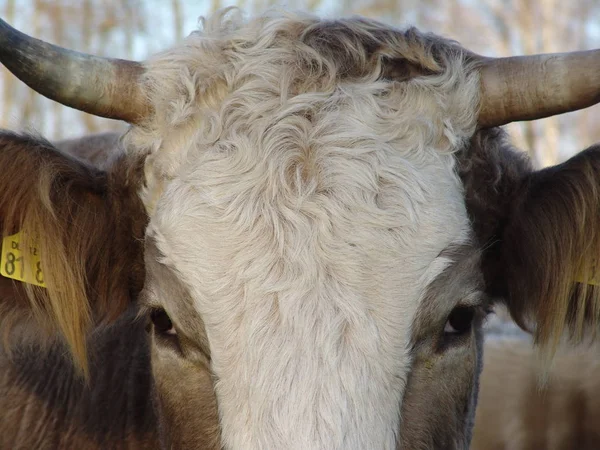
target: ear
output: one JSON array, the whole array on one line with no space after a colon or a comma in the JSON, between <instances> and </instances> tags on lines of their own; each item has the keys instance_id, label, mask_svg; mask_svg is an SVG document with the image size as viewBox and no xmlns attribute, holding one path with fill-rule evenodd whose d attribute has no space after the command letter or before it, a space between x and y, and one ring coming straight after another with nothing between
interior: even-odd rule
<instances>
[{"instance_id":1,"label":"ear","mask_svg":"<svg viewBox=\"0 0 600 450\"><path fill-rule=\"evenodd\" d=\"M534 332L535 340L552 351L565 331L575 338L580 338L584 325L598 323L600 288L593 285L594 278L599 279L597 263L600 256L600 146L594 146L576 155L563 164L534 172L527 159L509 146L499 130L479 132L471 147L460 159L461 175L464 182L467 207L472 218L475 232L484 250L482 263L488 291L492 296L506 303L513 317L519 325Z\"/></svg>"},{"instance_id":2,"label":"ear","mask_svg":"<svg viewBox=\"0 0 600 450\"><path fill-rule=\"evenodd\" d=\"M21 232L21 249L37 247L46 288L20 283L15 287L15 294L0 298L3 311L31 313L38 318L40 324L48 325L64 337L72 352L76 363L85 370L86 366L86 336L92 323L116 318L136 296L143 284L142 240L146 221L144 210L136 194L136 189L141 177L141 165L126 159L124 155L111 155L112 163L105 170L101 170L58 150L48 142L34 137L2 132L0 138L0 222L3 236ZM29 267L34 261L29 252L23 250L24 267ZM23 288L28 295L19 295Z\"/></svg>"},{"instance_id":3,"label":"ear","mask_svg":"<svg viewBox=\"0 0 600 450\"><path fill-rule=\"evenodd\" d=\"M84 136L77 138L67 139L55 142L55 145L60 151L75 157L95 167L102 168L111 164L113 158L118 154L122 153L122 149L120 145L120 134L115 132L103 132Z\"/></svg>"}]
</instances>

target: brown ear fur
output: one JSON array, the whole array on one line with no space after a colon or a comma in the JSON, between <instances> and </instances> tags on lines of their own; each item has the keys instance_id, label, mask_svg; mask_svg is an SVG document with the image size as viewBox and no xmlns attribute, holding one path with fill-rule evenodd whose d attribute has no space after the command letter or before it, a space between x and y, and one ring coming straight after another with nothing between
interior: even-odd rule
<instances>
[{"instance_id":1,"label":"brown ear fur","mask_svg":"<svg viewBox=\"0 0 600 450\"><path fill-rule=\"evenodd\" d=\"M26 288L27 296L17 295L1 299L4 312L19 309L33 312L41 324L48 325L63 336L70 348L76 363L86 372L86 335L91 324L97 320L111 320L120 314L141 288L143 281L143 268L141 242L146 221L142 206L136 194L136 184L141 178L141 165L128 162L123 155L116 156L107 171L98 170L58 150L46 141L34 137L4 132L0 135L0 222L4 236L21 231L25 247L34 240L39 250L47 290L27 284L20 286Z\"/></svg>"},{"instance_id":2,"label":"brown ear fur","mask_svg":"<svg viewBox=\"0 0 600 450\"><path fill-rule=\"evenodd\" d=\"M523 328L532 329L536 342L552 353L564 332L568 330L572 338L579 339L585 323L598 323L600 288L575 280L598 278L596 264L600 255L600 147L596 146L582 152L560 165L535 172L524 154L513 150L499 130L481 131L473 140L473 145L459 158L461 175L466 189L466 201L476 234L484 248L483 268L488 291L494 297L507 303L512 316Z\"/></svg>"},{"instance_id":3,"label":"brown ear fur","mask_svg":"<svg viewBox=\"0 0 600 450\"><path fill-rule=\"evenodd\" d=\"M522 185L522 190L516 198L503 237L503 253L510 293L507 299L511 314L523 325L532 320L536 322L535 333L536 342L550 345L553 350L566 328L576 340L581 339L584 324L598 322L600 291L598 287L575 281L596 279L600 254L600 145L583 151L562 164L532 173Z\"/></svg>"}]
</instances>

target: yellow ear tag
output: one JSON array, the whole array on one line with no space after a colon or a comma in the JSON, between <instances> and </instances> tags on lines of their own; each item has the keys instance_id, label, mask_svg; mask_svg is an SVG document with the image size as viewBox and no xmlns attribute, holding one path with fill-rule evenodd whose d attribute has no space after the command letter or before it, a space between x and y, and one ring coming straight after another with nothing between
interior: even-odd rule
<instances>
[{"instance_id":1,"label":"yellow ear tag","mask_svg":"<svg viewBox=\"0 0 600 450\"><path fill-rule=\"evenodd\" d=\"M588 280L584 282L583 277L578 277L575 281L582 284L592 285L596 286L600 286L600 280L596 279L588 279Z\"/></svg>"},{"instance_id":2,"label":"yellow ear tag","mask_svg":"<svg viewBox=\"0 0 600 450\"><path fill-rule=\"evenodd\" d=\"M39 250L36 246L32 246L25 250L29 252L29 260L30 264L26 265L23 256L23 251L21 244L22 237L20 231L19 233L9 236L3 238L2 245L2 250L0 258L0 274L4 277L39 286L46 287L44 283L44 276L42 271Z\"/></svg>"},{"instance_id":3,"label":"yellow ear tag","mask_svg":"<svg viewBox=\"0 0 600 450\"><path fill-rule=\"evenodd\" d=\"M591 285L600 286L600 280L598 277L596 260L595 259L592 265L592 273L595 274L594 277L588 279L588 280L584 281L584 277L580 274L575 280L576 282L583 283L585 282L586 284Z\"/></svg>"}]
</instances>

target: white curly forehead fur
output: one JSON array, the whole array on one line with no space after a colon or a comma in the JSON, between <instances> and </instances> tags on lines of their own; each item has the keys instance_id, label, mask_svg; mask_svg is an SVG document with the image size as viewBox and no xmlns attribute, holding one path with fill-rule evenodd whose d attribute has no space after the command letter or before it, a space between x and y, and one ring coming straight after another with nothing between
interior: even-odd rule
<instances>
[{"instance_id":1,"label":"white curly forehead fur","mask_svg":"<svg viewBox=\"0 0 600 450\"><path fill-rule=\"evenodd\" d=\"M411 362L408 351L413 319L428 285L451 262L439 253L452 243L466 242L470 233L460 182L455 172L453 155L475 131L479 81L457 45L413 30L399 31L360 18L326 23L310 16L271 14L246 22L231 10L205 21L203 31L192 34L179 46L148 61L146 84L156 114L143 126L133 128L125 139L130 152L146 153L146 186L141 194L150 215L150 229L168 264L190 291L196 309L204 321L210 347L224 446L229 449L395 449L398 436L400 407ZM178 298L163 298L166 312Z\"/></svg>"}]
</instances>

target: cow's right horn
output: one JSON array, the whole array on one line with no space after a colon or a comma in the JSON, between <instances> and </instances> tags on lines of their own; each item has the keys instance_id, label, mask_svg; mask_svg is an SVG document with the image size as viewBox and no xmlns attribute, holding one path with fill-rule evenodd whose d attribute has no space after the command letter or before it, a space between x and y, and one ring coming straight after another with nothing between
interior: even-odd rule
<instances>
[{"instance_id":1,"label":"cow's right horn","mask_svg":"<svg viewBox=\"0 0 600 450\"><path fill-rule=\"evenodd\" d=\"M70 107L98 116L135 123L139 122L150 111L145 96L140 86L140 78L144 71L142 64L132 61L116 59L102 58L68 50L31 37L18 31L0 19L0 61L17 77L34 90L48 98Z\"/></svg>"}]
</instances>

